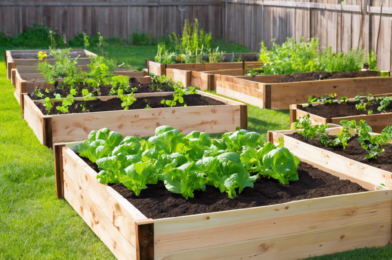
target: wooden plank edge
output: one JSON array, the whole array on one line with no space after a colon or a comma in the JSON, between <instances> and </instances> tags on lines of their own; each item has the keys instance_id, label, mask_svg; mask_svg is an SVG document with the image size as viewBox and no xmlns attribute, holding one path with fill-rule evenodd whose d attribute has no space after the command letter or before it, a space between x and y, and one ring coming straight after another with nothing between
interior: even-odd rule
<instances>
[{"instance_id":1,"label":"wooden plank edge","mask_svg":"<svg viewBox=\"0 0 392 260\"><path fill-rule=\"evenodd\" d=\"M154 260L154 222L151 218L146 220L136 221L136 229L137 247L136 245L137 259L140 260Z\"/></svg>"},{"instance_id":2,"label":"wooden plank edge","mask_svg":"<svg viewBox=\"0 0 392 260\"><path fill-rule=\"evenodd\" d=\"M63 166L63 147L65 147L65 143L56 143L53 150L55 163L55 174L56 194L58 199L64 199L64 187Z\"/></svg>"},{"instance_id":3,"label":"wooden plank edge","mask_svg":"<svg viewBox=\"0 0 392 260\"><path fill-rule=\"evenodd\" d=\"M240 104L240 128L242 129L246 129L247 131L248 127L248 115L247 106L246 104L242 104L241 106Z\"/></svg>"},{"instance_id":4,"label":"wooden plank edge","mask_svg":"<svg viewBox=\"0 0 392 260\"><path fill-rule=\"evenodd\" d=\"M50 116L45 116L43 117L44 121L44 145L51 149L53 148L53 142L52 125L52 117Z\"/></svg>"}]
</instances>

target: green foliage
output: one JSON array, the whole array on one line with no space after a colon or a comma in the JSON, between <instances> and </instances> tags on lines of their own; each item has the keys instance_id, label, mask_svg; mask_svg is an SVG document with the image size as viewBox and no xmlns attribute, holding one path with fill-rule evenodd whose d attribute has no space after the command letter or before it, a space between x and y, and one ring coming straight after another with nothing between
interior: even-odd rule
<instances>
[{"instance_id":1,"label":"green foliage","mask_svg":"<svg viewBox=\"0 0 392 260\"><path fill-rule=\"evenodd\" d=\"M369 69L372 70L378 71L377 66L377 53L376 55L372 49L370 53L369 51L367 54L367 62L369 65Z\"/></svg>"},{"instance_id":2,"label":"green foliage","mask_svg":"<svg viewBox=\"0 0 392 260\"><path fill-rule=\"evenodd\" d=\"M65 46L64 40L64 36L60 36L45 26L41 25L33 24L32 26L27 28L24 32L20 33L15 37L6 37L5 33L0 31L0 46L9 47L21 47L36 48L50 46L56 46L59 48L64 48Z\"/></svg>"},{"instance_id":3,"label":"green foliage","mask_svg":"<svg viewBox=\"0 0 392 260\"><path fill-rule=\"evenodd\" d=\"M309 114L307 114L307 115L296 120L297 121L293 123L293 129L296 130L303 129L302 131L298 131L299 134L305 138L311 140L315 138L318 138L323 145L328 145L330 141L328 134L324 131L328 128L328 124L322 124L313 126L313 123L311 119Z\"/></svg>"},{"instance_id":4,"label":"green foliage","mask_svg":"<svg viewBox=\"0 0 392 260\"><path fill-rule=\"evenodd\" d=\"M101 85L108 85L114 75L114 73L113 72L116 64L115 61L107 59L106 58L101 56L96 56L98 57L92 57L89 66L91 70L88 76L90 78L89 79L88 83L94 87L97 87Z\"/></svg>"},{"instance_id":5,"label":"green foliage","mask_svg":"<svg viewBox=\"0 0 392 260\"><path fill-rule=\"evenodd\" d=\"M143 32L140 32L137 30L130 35L129 40L130 44L135 45L156 45L157 43L157 39L151 35L148 34Z\"/></svg>"},{"instance_id":6,"label":"green foliage","mask_svg":"<svg viewBox=\"0 0 392 260\"><path fill-rule=\"evenodd\" d=\"M348 98L347 97L343 97L339 99L335 97L338 95L335 93L333 94L327 94L321 97L311 96L313 97L308 97L308 106L311 107L313 106L313 103L318 102L323 102L325 105L330 104L337 103L335 104L346 103L348 102Z\"/></svg>"},{"instance_id":7,"label":"green foliage","mask_svg":"<svg viewBox=\"0 0 392 260\"><path fill-rule=\"evenodd\" d=\"M177 82L173 81L171 77L165 75L163 76L158 76L154 75L150 77L152 82L150 85L150 88L157 92L169 91L173 91L177 88L182 88L183 86L181 82Z\"/></svg>"},{"instance_id":8,"label":"green foliage","mask_svg":"<svg viewBox=\"0 0 392 260\"><path fill-rule=\"evenodd\" d=\"M121 89L119 89L118 92L119 97L121 100L122 101L121 106L125 109L123 110L128 110L131 105L137 100L134 96L134 94L132 93L128 95L123 95L123 90Z\"/></svg>"},{"instance_id":9,"label":"green foliage","mask_svg":"<svg viewBox=\"0 0 392 260\"><path fill-rule=\"evenodd\" d=\"M175 60L176 54L173 52L169 52L171 51L167 50L165 44L158 44L158 51L156 56L155 57L155 61L158 62L162 64L173 64L175 63L174 58Z\"/></svg>"},{"instance_id":10,"label":"green foliage","mask_svg":"<svg viewBox=\"0 0 392 260\"><path fill-rule=\"evenodd\" d=\"M176 89L175 87L175 93L173 94L173 98L172 100L168 100L162 99L161 104L171 107L173 107L177 105L177 100L179 104L183 104L185 108L188 105L185 103L184 105L184 99L183 96L185 95L189 95L196 94L197 92L195 89L195 87L190 87L186 89L185 89L181 87L177 87Z\"/></svg>"},{"instance_id":11,"label":"green foliage","mask_svg":"<svg viewBox=\"0 0 392 260\"><path fill-rule=\"evenodd\" d=\"M56 109L60 111L62 113L68 113L69 106L71 106L74 102L74 96L76 95L76 91L75 89L71 89L70 95L69 93L66 98L59 99L62 101L62 105L61 106L57 106Z\"/></svg>"},{"instance_id":12,"label":"green foliage","mask_svg":"<svg viewBox=\"0 0 392 260\"><path fill-rule=\"evenodd\" d=\"M222 62L224 56L224 52L223 51L219 51L219 47L218 47L214 50L210 49L209 54L209 63L217 63Z\"/></svg>"},{"instance_id":13,"label":"green foliage","mask_svg":"<svg viewBox=\"0 0 392 260\"><path fill-rule=\"evenodd\" d=\"M225 133L222 139L211 140L208 134L194 131L185 136L179 131L169 126L161 126L155 129L155 135L146 140L130 136L116 142L116 148L112 145L108 149L105 141L108 137L109 129L94 131L89 135L89 139L78 145L77 150L80 156L89 158L92 162L96 161L101 171L97 177L102 184L121 182L138 196L143 189L147 188L146 184L156 184L158 180L163 181L166 188L171 192L181 194L186 199L193 198L195 190L205 190L207 185L213 186L228 194L229 198L234 198L247 187L252 187L257 178L257 175L250 176L249 172L256 173L265 177L277 179L283 184L287 184L291 181L298 180L297 168L299 160L285 148L278 148L270 143L264 144L259 134L242 129L232 133ZM103 132L102 136L98 136L98 132Z\"/></svg>"},{"instance_id":14,"label":"green foliage","mask_svg":"<svg viewBox=\"0 0 392 260\"><path fill-rule=\"evenodd\" d=\"M313 126L308 114L306 117L299 117L293 125L294 130L303 129L305 130L297 132L307 139L319 138L321 143L325 146L340 146L344 149L348 146L348 142L353 136L350 131L355 131L356 136L357 136L362 148L368 152L364 160L373 159L385 151L382 147L388 144L389 141L392 140L392 126L388 126L382 131L380 135L370 135L372 129L365 120L361 120L357 123L355 120L349 121L345 120L339 121L342 126L342 131L333 140L329 138L327 133L324 131L328 128L327 124Z\"/></svg>"},{"instance_id":15,"label":"green foliage","mask_svg":"<svg viewBox=\"0 0 392 260\"><path fill-rule=\"evenodd\" d=\"M387 108L392 100L392 97L386 97L388 96L380 97L375 97L371 94L369 93L365 98L361 99L361 93L359 93L355 98L356 101L359 102L356 106L357 110L360 110L367 111L368 114L373 114L373 110L367 109L367 107L378 105L378 106L377 110L380 112L385 113Z\"/></svg>"},{"instance_id":16,"label":"green foliage","mask_svg":"<svg viewBox=\"0 0 392 260\"><path fill-rule=\"evenodd\" d=\"M316 36L308 42L305 42L303 37L299 42L292 38L287 38L287 41L281 45L274 43L272 50L268 50L265 46L263 42L261 43L260 60L264 62L264 74L287 74L309 72L317 71L324 72L333 72L356 71L360 70L363 66L364 60L364 54L362 50L357 51L353 50L346 54L344 53L333 53L331 47L329 47L324 51L319 52L319 42Z\"/></svg>"},{"instance_id":17,"label":"green foliage","mask_svg":"<svg viewBox=\"0 0 392 260\"><path fill-rule=\"evenodd\" d=\"M174 44L176 51L180 54L186 54L190 52L195 54L198 50L205 49L209 49L211 46L212 33L205 33L203 29L199 29L199 24L197 18L193 24L186 19L184 23L183 31L181 36L177 36L174 32L169 37L170 41Z\"/></svg>"},{"instance_id":18,"label":"green foliage","mask_svg":"<svg viewBox=\"0 0 392 260\"><path fill-rule=\"evenodd\" d=\"M44 100L44 105L46 109L48 115L49 115L51 110L53 106L51 102L49 97L46 97Z\"/></svg>"}]
</instances>

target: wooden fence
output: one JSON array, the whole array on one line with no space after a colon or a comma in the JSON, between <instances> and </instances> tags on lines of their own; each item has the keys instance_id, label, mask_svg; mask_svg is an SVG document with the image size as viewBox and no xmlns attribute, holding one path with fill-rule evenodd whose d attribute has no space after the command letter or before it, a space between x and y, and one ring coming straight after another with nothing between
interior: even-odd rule
<instances>
[{"instance_id":1,"label":"wooden fence","mask_svg":"<svg viewBox=\"0 0 392 260\"><path fill-rule=\"evenodd\" d=\"M256 1L234 0L223 0L223 13L224 21L223 32L224 38L228 41L244 45L255 50L259 49L261 40L270 47L274 38L279 44L285 41L287 37L293 37L299 39L303 36L306 40L311 37L318 36L322 50L331 45L334 51L346 51L360 47L365 50L374 50L378 55L378 69L383 70L391 70L392 58L392 46L391 42L392 32L392 1L388 0L383 1L377 0L347 0L343 2L335 0L311 1Z\"/></svg>"},{"instance_id":2,"label":"wooden fence","mask_svg":"<svg viewBox=\"0 0 392 260\"><path fill-rule=\"evenodd\" d=\"M104 1L84 0L53 1L49 0L1 0L0 5L0 31L4 31L9 35L15 35L34 23L43 24L70 38L82 32L93 35L98 32L107 37L116 37L127 38L129 34L136 30L151 34L156 37L166 35L172 32L181 33L184 18L191 19L198 18L201 26L206 30L212 32L215 38L223 38L228 41L244 45L254 50L259 50L262 39L267 46L271 46L273 38L279 44L285 41L287 37L293 37L299 40L302 36L308 39L317 35L321 44L321 50L330 45L334 51L347 51L352 48L357 49L359 46L366 50L372 49L378 53L378 67L382 70L391 70L392 60L392 0L314 0L282 1L236 0L183 0L179 1L171 0L108 0Z\"/></svg>"},{"instance_id":3,"label":"wooden fence","mask_svg":"<svg viewBox=\"0 0 392 260\"><path fill-rule=\"evenodd\" d=\"M213 0L183 0L179 1L165 0L71 0L66 1L30 0L0 0L0 31L4 31L8 35L15 35L21 32L33 24L43 24L52 29L61 35L66 35L67 39L72 39L76 35L84 32L90 35L95 35L99 32L106 37L117 37L126 38L134 31L146 32L156 37L167 35L172 32L180 33L185 19L193 20L198 17L200 24L204 29L213 33L214 37L222 38L222 18L221 1Z\"/></svg>"}]
</instances>

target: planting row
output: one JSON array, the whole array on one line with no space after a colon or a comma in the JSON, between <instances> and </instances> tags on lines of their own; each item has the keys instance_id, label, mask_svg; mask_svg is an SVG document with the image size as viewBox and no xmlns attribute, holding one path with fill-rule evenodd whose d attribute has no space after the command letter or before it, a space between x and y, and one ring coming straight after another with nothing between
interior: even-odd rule
<instances>
[{"instance_id":1,"label":"planting row","mask_svg":"<svg viewBox=\"0 0 392 260\"><path fill-rule=\"evenodd\" d=\"M381 132L386 127L392 124L391 105L392 98L388 94L380 95L375 95L369 94L364 96L360 93L354 98L347 99L347 97L337 98L335 94L325 95L321 97L310 96L307 104L295 104L290 106L291 125L296 120L307 115L314 124L321 123L321 124L330 123L338 124L343 120L355 120L356 122L360 122L360 120L366 120L375 132Z\"/></svg>"},{"instance_id":2,"label":"planting row","mask_svg":"<svg viewBox=\"0 0 392 260\"><path fill-rule=\"evenodd\" d=\"M194 131L187 135L169 126L159 126L148 140L130 136L125 137L108 129L92 131L85 142L55 145L57 195L60 199L64 197L108 247L118 259L216 259L238 258L252 256L275 259L295 259L353 249L359 247L382 246L388 243L391 233L392 223L390 219L392 194L388 188L392 187L390 166L386 159L392 151L390 126L381 135L373 134L365 122L358 124L350 122L342 127L324 125L313 127L307 118L296 124L304 130L270 132L268 136L271 143L262 142L259 134L242 130L225 134L219 139L212 139L205 133ZM355 149L362 143L368 144L362 156L354 158L350 153L350 149ZM377 145L385 151L364 159L372 149L372 145ZM335 144L333 150L322 145L326 139Z\"/></svg>"}]
</instances>

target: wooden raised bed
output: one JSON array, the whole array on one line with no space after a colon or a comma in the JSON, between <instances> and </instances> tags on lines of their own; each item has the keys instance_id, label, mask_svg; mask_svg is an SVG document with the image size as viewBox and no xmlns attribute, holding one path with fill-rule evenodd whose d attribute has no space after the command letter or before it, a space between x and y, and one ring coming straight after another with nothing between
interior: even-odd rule
<instances>
[{"instance_id":1,"label":"wooden raised bed","mask_svg":"<svg viewBox=\"0 0 392 260\"><path fill-rule=\"evenodd\" d=\"M170 69L166 69L166 75L172 78L173 80L182 82L185 87L193 86L198 88L202 90L215 90L216 79L218 79L217 75L225 75L240 76L244 76L250 69L226 69L222 70L200 71L188 70L176 69L172 69L168 68Z\"/></svg>"},{"instance_id":2,"label":"wooden raised bed","mask_svg":"<svg viewBox=\"0 0 392 260\"><path fill-rule=\"evenodd\" d=\"M392 225L392 190L376 190L377 180L362 178L362 171L357 171L346 175L343 165L337 172L327 169L322 170L344 179L359 179L358 184L372 191L296 201L268 206L159 219L149 219L127 200L110 187L99 183L96 178L97 173L71 150L77 143L56 144L54 150L55 160L57 197L68 201L75 210L118 259L151 260L161 260L165 259L178 260L254 259L301 259L309 256L327 254L364 247L383 246L390 242ZM324 168L320 162L309 158L307 162L317 168ZM300 150L293 149L294 153L301 158L305 157Z\"/></svg>"},{"instance_id":3,"label":"wooden raised bed","mask_svg":"<svg viewBox=\"0 0 392 260\"><path fill-rule=\"evenodd\" d=\"M308 163L315 161L320 165L320 169L325 171L328 170L345 175L345 178L358 183L367 188L359 182L373 182L378 186L383 182L388 188L392 188L392 173L354 160L335 153L318 147L316 147L286 135L300 131L290 130L285 130L283 131L269 131L267 135L268 141L271 142L277 143L280 137L284 137L284 146L296 155L303 161ZM339 126L327 129L328 135L338 135L343 128ZM355 130L350 130L351 135L355 135ZM378 133L369 133L372 135L378 135ZM388 143L392 144L392 142Z\"/></svg>"},{"instance_id":4,"label":"wooden raised bed","mask_svg":"<svg viewBox=\"0 0 392 260\"><path fill-rule=\"evenodd\" d=\"M340 125L340 120L347 120L349 121L354 120L358 123L361 120L365 120L372 128L373 132L379 133L386 127L392 124L392 113L388 113L372 114L368 115L368 114L348 116L340 117L336 117L328 118L313 114L303 110L304 104L294 104L290 106L290 126L294 122L301 117L305 116L308 114L310 115L310 119L316 124L320 124L331 123ZM377 96L392 96L392 94L385 94L383 95L374 95ZM316 103L312 106L325 105L322 103Z\"/></svg>"},{"instance_id":5,"label":"wooden raised bed","mask_svg":"<svg viewBox=\"0 0 392 260\"><path fill-rule=\"evenodd\" d=\"M309 96L322 96L328 93L336 93L338 98L345 96L356 96L359 92L377 94L389 93L392 86L392 77L367 77L323 80L279 83L275 83L285 75L267 75L235 77L231 76L217 75L215 92L250 104L261 108L280 109L288 109L291 104L306 103Z\"/></svg>"},{"instance_id":6,"label":"wooden raised bed","mask_svg":"<svg viewBox=\"0 0 392 260\"><path fill-rule=\"evenodd\" d=\"M237 126L247 130L247 105L211 94L202 92L197 93L222 102L226 105L193 106L183 107L123 110L100 112L93 112L72 114L44 115L35 104L44 101L34 101L26 94L22 94L23 102L23 116L37 137L41 144L51 147L55 142L67 142L84 140L92 130L106 127L123 135L148 136L154 135L156 127L162 125L169 125L185 133L188 133L194 130L210 133L219 133L227 131L234 131ZM139 98L171 94L174 92L167 92L165 93L146 93L134 94L135 98ZM118 96L99 97L103 102ZM81 98L75 98L75 100L84 100Z\"/></svg>"},{"instance_id":7,"label":"wooden raised bed","mask_svg":"<svg viewBox=\"0 0 392 260\"><path fill-rule=\"evenodd\" d=\"M24 94L30 94L37 88L44 90L47 88L49 89L53 89L54 85L45 81L41 73L20 73L20 71L16 69L12 69L12 75L11 79L15 87L14 95L20 105L22 110L24 108L22 96ZM122 75L131 77L135 77L140 83L146 84L151 82L151 76L143 76L144 74L143 72L125 71L115 71L114 73L117 75Z\"/></svg>"},{"instance_id":8,"label":"wooden raised bed","mask_svg":"<svg viewBox=\"0 0 392 260\"><path fill-rule=\"evenodd\" d=\"M191 70L192 71L211 71L215 70L238 69L242 69L247 68L249 69L259 67L261 62L244 61L238 62L232 62L210 63L192 63L184 64L186 63L170 64L165 65L161 63L149 60L146 60L146 67L149 73L152 73L159 76L167 75L167 69ZM235 54L236 57L247 56L253 56L257 57L258 53L239 53ZM226 55L230 56L233 54L228 54Z\"/></svg>"},{"instance_id":9,"label":"wooden raised bed","mask_svg":"<svg viewBox=\"0 0 392 260\"><path fill-rule=\"evenodd\" d=\"M19 50L5 51L5 60L7 68L7 78L11 80L11 70L16 68L18 66L37 66L39 61L37 57L38 52L43 51L49 54L50 50L44 49L46 50ZM87 65L85 61L90 59L87 57L97 56L97 55L89 51L81 49L72 49L69 53L69 57L75 58L79 56L81 59L79 65ZM57 59L55 59L48 57L48 62L53 62Z\"/></svg>"}]
</instances>

